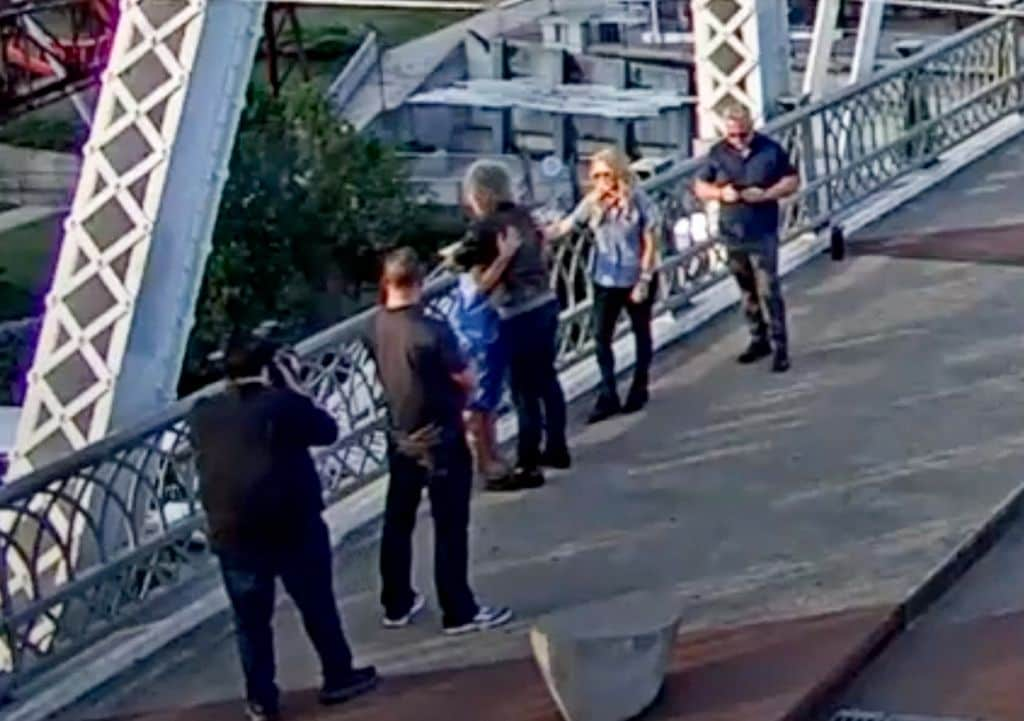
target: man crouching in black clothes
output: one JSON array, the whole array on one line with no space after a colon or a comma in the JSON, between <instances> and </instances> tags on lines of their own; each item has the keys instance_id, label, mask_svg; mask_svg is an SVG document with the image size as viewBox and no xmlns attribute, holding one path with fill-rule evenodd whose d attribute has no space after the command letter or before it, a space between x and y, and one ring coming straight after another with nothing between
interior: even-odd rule
<instances>
[{"instance_id":1,"label":"man crouching in black clothes","mask_svg":"<svg viewBox=\"0 0 1024 721\"><path fill-rule=\"evenodd\" d=\"M191 429L198 456L201 501L207 516L212 548L220 563L224 584L233 608L239 652L246 683L248 717L254 721L276 719L279 714L279 693L276 685L272 622L275 603L275 581L278 576L295 603L322 663L323 683L319 701L324 704L339 703L372 689L378 679L374 668L353 668L351 651L344 635L332 588L332 566L328 530L320 515L324 509L321 484L308 448L330 445L339 434L335 420L304 393L296 379L296 359L264 339L234 336L224 354L228 381L226 392L200 402L193 411Z\"/></svg>"}]
</instances>

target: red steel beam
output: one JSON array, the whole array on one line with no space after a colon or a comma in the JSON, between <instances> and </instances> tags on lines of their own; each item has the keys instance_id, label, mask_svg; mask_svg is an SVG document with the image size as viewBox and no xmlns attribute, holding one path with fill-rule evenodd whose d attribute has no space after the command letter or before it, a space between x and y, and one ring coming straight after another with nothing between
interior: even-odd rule
<instances>
[{"instance_id":1,"label":"red steel beam","mask_svg":"<svg viewBox=\"0 0 1024 721\"><path fill-rule=\"evenodd\" d=\"M15 0L0 7L0 124L42 106L76 94L98 83L108 57L117 22L117 0ZM294 70L308 81L309 73L301 41L301 32L295 7L290 3L268 3L266 33L262 54L268 58L268 81L275 95ZM287 25L290 31L285 42L284 30Z\"/></svg>"}]
</instances>

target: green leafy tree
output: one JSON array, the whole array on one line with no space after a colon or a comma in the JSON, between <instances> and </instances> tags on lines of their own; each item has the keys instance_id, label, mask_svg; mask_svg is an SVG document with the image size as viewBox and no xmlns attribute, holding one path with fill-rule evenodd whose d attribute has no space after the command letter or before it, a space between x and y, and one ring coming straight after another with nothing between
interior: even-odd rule
<instances>
[{"instance_id":1,"label":"green leafy tree","mask_svg":"<svg viewBox=\"0 0 1024 721\"><path fill-rule=\"evenodd\" d=\"M420 230L424 212L413 200L403 163L394 151L373 138L362 136L333 116L321 94L312 86L299 86L279 100L255 91L242 119L215 230L182 385L183 392L209 379L204 360L233 327L251 329L269 318L281 321L294 339L336 321L365 306L376 281L380 254L399 244L410 243L427 252L445 240Z\"/></svg>"}]
</instances>

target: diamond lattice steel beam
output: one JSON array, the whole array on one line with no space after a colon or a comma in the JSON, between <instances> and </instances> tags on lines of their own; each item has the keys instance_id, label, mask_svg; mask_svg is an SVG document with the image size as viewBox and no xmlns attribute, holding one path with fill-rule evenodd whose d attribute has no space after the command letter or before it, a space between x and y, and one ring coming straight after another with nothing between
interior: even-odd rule
<instances>
[{"instance_id":1,"label":"diamond lattice steel beam","mask_svg":"<svg viewBox=\"0 0 1024 721\"><path fill-rule=\"evenodd\" d=\"M694 37L696 56L695 68L698 97L698 128L700 137L705 140L716 137L723 129L722 113L727 106L738 103L748 108L758 122L777 114L779 98L788 93L789 57L788 25L785 13L786 5L778 0L693 0Z\"/></svg>"},{"instance_id":2,"label":"diamond lattice steel beam","mask_svg":"<svg viewBox=\"0 0 1024 721\"><path fill-rule=\"evenodd\" d=\"M18 428L9 479L34 470L168 405L174 398L231 148L259 40L264 3L245 0L124 0L75 194L50 291ZM94 549L81 542L86 516L103 517L110 497L89 499L89 479L79 479L66 493L75 503L54 502L41 493L35 512L71 546L42 549L29 568L22 557L11 552L5 558L10 593L35 597L40 583L59 585L75 574L75 566ZM123 524L112 524L93 545L116 549ZM57 615L31 629L35 642L44 647ZM0 527L9 534L18 520L0 515ZM144 453L130 462L143 466L150 458ZM147 499L137 498L138 508L145 508Z\"/></svg>"}]
</instances>

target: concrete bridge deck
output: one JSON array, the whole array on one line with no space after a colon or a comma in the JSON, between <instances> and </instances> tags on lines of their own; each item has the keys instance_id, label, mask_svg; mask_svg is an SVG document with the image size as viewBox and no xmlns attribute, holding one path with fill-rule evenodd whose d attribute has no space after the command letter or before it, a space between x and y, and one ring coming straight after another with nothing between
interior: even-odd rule
<instances>
[{"instance_id":1,"label":"concrete bridge deck","mask_svg":"<svg viewBox=\"0 0 1024 721\"><path fill-rule=\"evenodd\" d=\"M511 605L519 618L508 630L456 640L439 636L437 615L427 612L414 628L390 633L379 629L376 596L376 530L350 541L337 556L337 587L349 634L360 660L376 663L387 676L462 668L477 692L458 692L457 675L426 676L427 690L410 681L393 681L363 705L307 718L369 718L550 719L539 702L522 676L486 670L516 667L528 677L526 629L535 617L555 609L640 588L670 588L685 606L684 630L713 656L723 627L761 623L746 635L749 650L781 620L839 612L847 625L899 602L1019 484L1024 470L1024 426L1022 422L1021 333L1024 314L1024 218L1017 184L1024 175L1024 141L1018 138L854 239L852 257L839 265L821 257L793 274L786 283L793 334L793 370L785 377L735 365L732 357L746 343L740 321L730 313L658 356L652 403L646 413L573 433L576 467L540 490L515 496L479 496L474 505L473 574L481 598ZM62 719L106 718L152 711L176 711L160 718L235 718L241 685L229 619L220 617L66 712ZM770 683L749 685L751 649L746 681L738 677L717 699L663 718L710 719L781 718L763 704L783 697ZM318 682L315 660L290 605L284 601L278 619L279 676L285 690L310 689ZM429 520L420 527L417 579L431 598ZM475 705L485 690L500 702L492 714ZM197 712L195 707L229 701L227 714ZM894 242L941 230L937 241ZM761 647L762 669L780 662ZM400 715L412 698L421 713Z\"/></svg>"}]
</instances>

